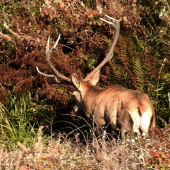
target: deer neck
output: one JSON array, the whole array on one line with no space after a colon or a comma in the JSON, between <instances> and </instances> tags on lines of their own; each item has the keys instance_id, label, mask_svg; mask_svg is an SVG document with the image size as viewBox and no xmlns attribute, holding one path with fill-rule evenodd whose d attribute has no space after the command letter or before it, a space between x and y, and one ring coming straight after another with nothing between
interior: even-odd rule
<instances>
[{"instance_id":1,"label":"deer neck","mask_svg":"<svg viewBox=\"0 0 170 170\"><path fill-rule=\"evenodd\" d=\"M102 90L101 88L94 86L90 81L88 82L83 82L82 85L82 89L80 93L81 97L81 101L84 108L84 110L86 114L87 117L91 117L93 113L94 107L94 102L95 102L97 97Z\"/></svg>"}]
</instances>

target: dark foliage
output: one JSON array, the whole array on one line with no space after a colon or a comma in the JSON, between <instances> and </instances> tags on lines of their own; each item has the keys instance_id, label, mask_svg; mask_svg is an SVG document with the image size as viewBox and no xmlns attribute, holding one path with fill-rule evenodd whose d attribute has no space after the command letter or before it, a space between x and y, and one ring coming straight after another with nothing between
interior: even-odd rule
<instances>
[{"instance_id":1,"label":"dark foliage","mask_svg":"<svg viewBox=\"0 0 170 170\"><path fill-rule=\"evenodd\" d=\"M100 86L104 87L114 84L119 84L129 88L136 89L148 94L154 104L158 126L166 125L169 120L169 104L168 95L170 87L170 50L170 39L169 35L170 29L169 23L170 19L169 9L170 3L167 1L147 0L135 2L135 0L125 1L103 0L95 1L55 1L50 4L38 0L30 1L11 1L2 1L0 5L0 21L0 55L0 101L5 104L9 102L7 95L9 91L16 95L21 92L32 91L33 96L39 95L40 99L48 99L46 104L52 104L57 115L57 121L62 113L70 113L74 101L70 92L74 90L74 87L65 85L60 86L55 84L55 80L43 77L38 74L35 68L37 65L43 72L52 73L45 59L45 48L48 36L51 36L52 44L57 38L59 33L63 34L57 48L52 54L52 61L55 67L64 75L68 76L76 72L78 77L82 78L95 66L100 63L109 50L109 47L114 36L114 32L109 25L104 25L99 18L106 14L118 19L122 17L121 32L115 51L113 59L102 69L101 76Z\"/></svg>"}]
</instances>

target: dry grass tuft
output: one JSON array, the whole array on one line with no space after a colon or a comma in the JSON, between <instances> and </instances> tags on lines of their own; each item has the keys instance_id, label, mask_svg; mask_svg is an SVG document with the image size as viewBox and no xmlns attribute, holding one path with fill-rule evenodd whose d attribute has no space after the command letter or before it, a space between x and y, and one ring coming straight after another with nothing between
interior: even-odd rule
<instances>
[{"instance_id":1,"label":"dry grass tuft","mask_svg":"<svg viewBox=\"0 0 170 170\"><path fill-rule=\"evenodd\" d=\"M113 145L114 142L103 139L98 140L94 138L94 141L89 141L85 144L82 144L76 135L76 141L72 142L68 139L64 138L62 134L58 134L57 138L48 139L43 137L42 132L43 127L40 127L37 136L37 141L32 149L26 148L24 144L18 143L19 148L9 152L5 149L0 149L0 165L1 169L6 169L10 170L17 169L22 170L41 169L85 169L89 170L96 169L113 170L124 169L139 170L148 168L155 169L165 168L170 168L170 150L166 146L166 142L161 142L157 139L158 140L150 139L145 139L134 137L128 137L128 139L122 143L119 141Z\"/></svg>"}]
</instances>

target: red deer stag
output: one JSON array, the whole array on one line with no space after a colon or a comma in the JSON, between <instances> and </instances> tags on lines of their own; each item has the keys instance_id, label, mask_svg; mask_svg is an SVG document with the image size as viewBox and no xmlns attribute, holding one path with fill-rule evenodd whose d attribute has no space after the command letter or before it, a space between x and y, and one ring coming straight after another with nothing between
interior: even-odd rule
<instances>
[{"instance_id":1,"label":"red deer stag","mask_svg":"<svg viewBox=\"0 0 170 170\"><path fill-rule=\"evenodd\" d=\"M115 36L111 47L108 53L102 62L95 68L82 80L78 80L74 73L70 78L66 77L59 72L52 64L50 60L50 53L57 45L60 38L60 34L54 46L50 50L49 47L50 37L48 40L46 48L46 59L48 64L55 74L56 75L49 75L42 72L36 67L39 73L44 76L50 77L54 77L58 81L57 78L64 80L63 82L58 82L60 84L64 83L68 83L74 85L77 91L75 92L77 101L79 104L75 107L75 111L80 108L85 113L87 117L93 119L97 125L98 130L109 125L114 133L118 128L121 133L121 139L124 141L125 137L124 133L128 130L130 130L133 132L139 132L143 133L147 135L150 129L155 126L155 116L153 107L147 95L131 89L127 89L119 85L114 85L111 87L105 89L95 86L98 81L99 81L100 77L100 70L108 61L112 59L115 46L117 42L120 30L120 21L122 20L117 20L106 15L113 22L110 22L102 18L100 19L111 25L115 28Z\"/></svg>"}]
</instances>

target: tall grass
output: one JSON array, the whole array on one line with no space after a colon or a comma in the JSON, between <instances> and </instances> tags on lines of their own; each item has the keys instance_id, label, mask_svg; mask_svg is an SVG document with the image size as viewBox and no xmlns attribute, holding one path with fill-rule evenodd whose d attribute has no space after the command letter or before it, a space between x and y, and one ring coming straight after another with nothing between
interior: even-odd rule
<instances>
[{"instance_id":1,"label":"tall grass","mask_svg":"<svg viewBox=\"0 0 170 170\"><path fill-rule=\"evenodd\" d=\"M18 97L14 96L10 96L10 102L8 107L5 107L1 102L0 105L0 145L5 145L8 149L13 148L14 148L17 143L18 142L22 143L27 146L32 146L34 142L35 144L37 128L41 125L50 125L53 119L50 108L45 105L44 105L43 101L38 104L34 103L30 93L29 94L29 91L27 95L19 95Z\"/></svg>"}]
</instances>

